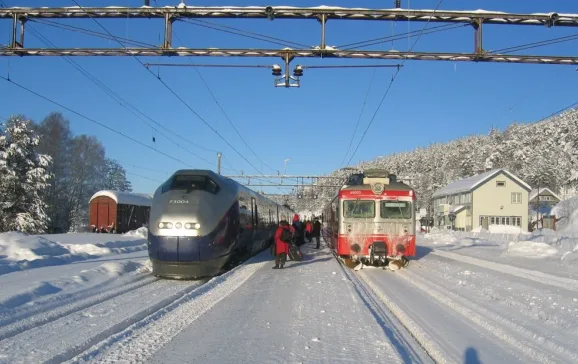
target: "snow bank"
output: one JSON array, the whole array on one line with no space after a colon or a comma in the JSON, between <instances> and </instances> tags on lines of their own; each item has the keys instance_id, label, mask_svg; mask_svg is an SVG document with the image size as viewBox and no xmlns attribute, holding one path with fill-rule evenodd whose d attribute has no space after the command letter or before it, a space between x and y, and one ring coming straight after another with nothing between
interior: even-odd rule
<instances>
[{"instance_id":1,"label":"snow bank","mask_svg":"<svg viewBox=\"0 0 578 364\"><path fill-rule=\"evenodd\" d=\"M146 240L142 238L147 232L141 228L124 236L105 234L81 234L49 235L39 236L16 232L0 233L0 275L15 271L40 267L67 264L75 261L84 260L106 255L128 253L146 249ZM60 237L64 237L63 241L71 242L67 244L56 240ZM84 243L83 240L92 241Z\"/></svg>"},{"instance_id":2,"label":"snow bank","mask_svg":"<svg viewBox=\"0 0 578 364\"><path fill-rule=\"evenodd\" d=\"M123 235L123 236L138 237L143 238L147 238L148 234L148 228L144 227L142 227L135 230L132 230L124 234Z\"/></svg>"},{"instance_id":3,"label":"snow bank","mask_svg":"<svg viewBox=\"0 0 578 364\"><path fill-rule=\"evenodd\" d=\"M457 250L469 248L468 252L462 250L463 254L477 256L482 255L487 259L495 259L501 257L514 257L527 259L546 258L556 262L553 264L570 265L578 263L578 234L555 231L548 229L543 229L530 233L521 232L517 234L507 233L516 231L517 229L502 228L492 229L492 224L489 231L481 228L471 232L464 232L435 229L429 234L424 234L418 245L435 247L445 250ZM491 247L495 250L476 250L475 247Z\"/></svg>"},{"instance_id":4,"label":"snow bank","mask_svg":"<svg viewBox=\"0 0 578 364\"><path fill-rule=\"evenodd\" d=\"M522 257L527 258L545 258L554 256L558 253L558 249L549 245L545 243L529 241L522 241L518 242L511 242L509 246L505 255L512 256Z\"/></svg>"},{"instance_id":5,"label":"snow bank","mask_svg":"<svg viewBox=\"0 0 578 364\"><path fill-rule=\"evenodd\" d=\"M82 270L78 274L51 278L47 278L42 281L31 281L29 285L25 286L12 284L9 282L3 282L3 289L0 293L0 312L20 307L20 306L34 302L36 306L56 302L64 303L71 296L78 295L77 299L88 297L91 289L100 292L109 280L113 289L120 284L118 278L129 274L137 275L135 274L150 273L152 269L150 261L141 259L142 260L132 260L109 262L100 265L95 268ZM12 318L5 316L0 321L0 327L12 322ZM57 293L62 297L55 297ZM0 341L2 336L0 329Z\"/></svg>"},{"instance_id":6,"label":"snow bank","mask_svg":"<svg viewBox=\"0 0 578 364\"><path fill-rule=\"evenodd\" d=\"M552 209L551 214L555 215L559 220L557 224L557 230L560 232L565 232L578 233L578 197L574 197L560 202Z\"/></svg>"}]
</instances>

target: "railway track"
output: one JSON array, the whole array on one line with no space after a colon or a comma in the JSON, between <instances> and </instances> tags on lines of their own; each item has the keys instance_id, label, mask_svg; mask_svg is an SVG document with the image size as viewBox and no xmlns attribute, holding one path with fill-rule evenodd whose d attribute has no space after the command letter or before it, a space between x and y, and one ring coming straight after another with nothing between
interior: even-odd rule
<instances>
[{"instance_id":1,"label":"railway track","mask_svg":"<svg viewBox=\"0 0 578 364\"><path fill-rule=\"evenodd\" d=\"M393 320L397 321L425 351L431 361L438 363L461 361L467 354L463 348L471 344L479 348L481 356L490 361L557 363L574 362L578 361L578 354L569 332L569 337L561 337L552 333L546 326L537 331L535 326L528 326L527 317L520 313L514 317L507 316L490 306L483 305L463 292L457 294L449 286L436 283L441 280L444 273L420 264L415 264L399 272L368 268L355 272L340 261L342 268L346 270L352 281L370 291L388 311L385 315L393 316ZM543 283L546 277L539 274L523 276L522 271L509 266L493 265L489 269L500 272L506 270L513 278L522 277L528 280ZM566 279L562 278L554 284L555 288ZM477 260L472 265L479 265L483 263ZM455 332L459 332L457 340Z\"/></svg>"},{"instance_id":2,"label":"railway track","mask_svg":"<svg viewBox=\"0 0 578 364\"><path fill-rule=\"evenodd\" d=\"M110 300L121 295L151 284L159 279L152 276L138 276L135 280L127 282L127 284L103 291L98 290L101 288L105 288L106 284L98 285L89 289L73 293L57 299L53 297L43 302L38 302L35 306L8 310L0 320L0 341L11 337L31 329L37 327L47 324L60 318Z\"/></svg>"},{"instance_id":3,"label":"railway track","mask_svg":"<svg viewBox=\"0 0 578 364\"><path fill-rule=\"evenodd\" d=\"M44 322L37 324L43 319L33 316L20 327L26 328L15 335L10 336L0 341L0 362L7 363L17 363L44 362L53 363L65 361L72 358L97 343L170 304L201 286L205 282L169 282L156 279L148 279L139 285L131 287L120 293L112 292L105 297L90 298L87 302L81 302L59 310L49 312ZM12 333L17 332L18 323L15 323L16 328L12 328Z\"/></svg>"}]
</instances>

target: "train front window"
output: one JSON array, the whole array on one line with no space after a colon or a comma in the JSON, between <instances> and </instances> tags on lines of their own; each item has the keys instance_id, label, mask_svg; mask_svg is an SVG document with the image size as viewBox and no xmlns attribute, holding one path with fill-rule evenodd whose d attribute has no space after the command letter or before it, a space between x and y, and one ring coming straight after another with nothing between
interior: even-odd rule
<instances>
[{"instance_id":1,"label":"train front window","mask_svg":"<svg viewBox=\"0 0 578 364\"><path fill-rule=\"evenodd\" d=\"M349 218L371 218L375 217L375 201L359 200L349 200L343 202L344 217Z\"/></svg>"},{"instance_id":2,"label":"train front window","mask_svg":"<svg viewBox=\"0 0 578 364\"><path fill-rule=\"evenodd\" d=\"M411 202L403 201L381 201L380 208L380 214L381 218L388 219L410 219L412 211Z\"/></svg>"},{"instance_id":3,"label":"train front window","mask_svg":"<svg viewBox=\"0 0 578 364\"><path fill-rule=\"evenodd\" d=\"M166 192L170 190L183 190L187 193L196 190L206 191L213 194L217 194L219 190L219 186L211 179L205 176L191 175L177 175L171 180L163 186L163 192Z\"/></svg>"}]
</instances>

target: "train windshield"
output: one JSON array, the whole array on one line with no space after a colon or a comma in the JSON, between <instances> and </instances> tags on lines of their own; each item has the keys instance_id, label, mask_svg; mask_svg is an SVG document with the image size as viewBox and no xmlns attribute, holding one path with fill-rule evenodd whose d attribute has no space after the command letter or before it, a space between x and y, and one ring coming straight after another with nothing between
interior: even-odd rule
<instances>
[{"instance_id":1,"label":"train windshield","mask_svg":"<svg viewBox=\"0 0 578 364\"><path fill-rule=\"evenodd\" d=\"M219 190L219 186L211 179L205 176L191 175L177 175L172 179L168 181L164 184L162 192L164 193L170 190L185 190L186 193L196 190L206 191L215 194L217 194Z\"/></svg>"},{"instance_id":2,"label":"train windshield","mask_svg":"<svg viewBox=\"0 0 578 364\"><path fill-rule=\"evenodd\" d=\"M375 217L375 202L370 200L347 200L343 202L344 217L349 218L371 218Z\"/></svg>"},{"instance_id":3,"label":"train windshield","mask_svg":"<svg viewBox=\"0 0 578 364\"><path fill-rule=\"evenodd\" d=\"M412 211L411 206L411 202L405 201L381 201L380 210L380 214L381 218L388 219L410 219Z\"/></svg>"}]
</instances>

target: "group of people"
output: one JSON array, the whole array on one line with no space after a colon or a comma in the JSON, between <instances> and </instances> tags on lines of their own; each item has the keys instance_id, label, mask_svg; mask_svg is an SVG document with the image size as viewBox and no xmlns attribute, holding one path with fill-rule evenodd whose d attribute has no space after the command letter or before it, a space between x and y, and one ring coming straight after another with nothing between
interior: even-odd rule
<instances>
[{"instance_id":1,"label":"group of people","mask_svg":"<svg viewBox=\"0 0 578 364\"><path fill-rule=\"evenodd\" d=\"M281 220L274 236L275 254L275 265L272 269L283 269L285 263L289 254L292 254L292 249L297 251L294 254L299 255L299 247L307 242L311 242L314 238L316 241L316 245L315 249L320 249L321 222L316 217L313 222L309 221L309 220L304 223L300 220L299 215L295 214L291 225L285 220Z\"/></svg>"}]
</instances>

